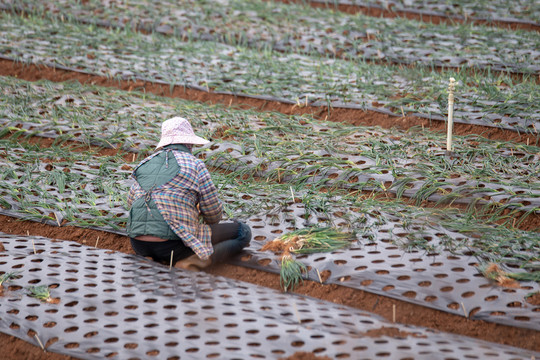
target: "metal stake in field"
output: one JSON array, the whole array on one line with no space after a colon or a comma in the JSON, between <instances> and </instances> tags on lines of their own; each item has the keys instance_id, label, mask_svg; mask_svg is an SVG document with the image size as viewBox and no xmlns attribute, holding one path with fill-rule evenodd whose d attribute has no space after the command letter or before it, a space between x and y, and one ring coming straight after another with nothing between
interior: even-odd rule
<instances>
[{"instance_id":1,"label":"metal stake in field","mask_svg":"<svg viewBox=\"0 0 540 360\"><path fill-rule=\"evenodd\" d=\"M452 143L453 121L453 113L454 97L455 83L455 79L450 77L449 81L450 81L448 89L449 94L448 97L448 113L447 136L447 151L450 152L452 151Z\"/></svg>"}]
</instances>

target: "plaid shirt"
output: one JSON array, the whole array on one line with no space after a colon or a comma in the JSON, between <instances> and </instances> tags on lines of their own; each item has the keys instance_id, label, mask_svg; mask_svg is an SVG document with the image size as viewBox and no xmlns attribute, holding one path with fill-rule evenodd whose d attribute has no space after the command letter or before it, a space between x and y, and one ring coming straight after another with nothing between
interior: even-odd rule
<instances>
[{"instance_id":1,"label":"plaid shirt","mask_svg":"<svg viewBox=\"0 0 540 360\"><path fill-rule=\"evenodd\" d=\"M198 257L204 260L209 258L213 251L210 228L207 224L219 223L222 216L222 204L218 197L218 192L204 163L191 154L171 149L156 152L142 161L131 175L136 179L135 170L163 151L171 151L180 167L178 174L168 182L147 192L136 181L132 186L128 195L128 206L131 207L134 201L140 197L151 195L158 209L171 229L182 239L186 246L190 247ZM199 223L199 214L203 217L205 223ZM197 208L199 204L200 214Z\"/></svg>"}]
</instances>

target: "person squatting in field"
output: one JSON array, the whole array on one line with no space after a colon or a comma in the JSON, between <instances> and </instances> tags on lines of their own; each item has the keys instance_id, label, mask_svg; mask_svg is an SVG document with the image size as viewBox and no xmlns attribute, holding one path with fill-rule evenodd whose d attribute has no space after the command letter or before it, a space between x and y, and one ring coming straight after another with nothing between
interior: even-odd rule
<instances>
[{"instance_id":1,"label":"person squatting in field","mask_svg":"<svg viewBox=\"0 0 540 360\"><path fill-rule=\"evenodd\" d=\"M223 261L240 251L251 242L251 230L249 226L236 220L220 223L223 212L223 206L218 196L218 192L204 163L191 154L192 146L205 144L210 142L195 134L189 121L180 117L175 117L162 122L161 137L154 153L139 163L132 175L136 181L130 189L127 200L129 209L127 231L134 253L168 265L172 261L175 267L197 271L214 263Z\"/></svg>"}]
</instances>

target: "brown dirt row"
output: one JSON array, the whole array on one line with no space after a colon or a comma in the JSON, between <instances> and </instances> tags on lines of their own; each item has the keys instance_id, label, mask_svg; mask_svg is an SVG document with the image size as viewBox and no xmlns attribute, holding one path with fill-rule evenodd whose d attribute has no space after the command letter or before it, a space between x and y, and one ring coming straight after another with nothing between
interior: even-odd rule
<instances>
[{"instance_id":1,"label":"brown dirt row","mask_svg":"<svg viewBox=\"0 0 540 360\"><path fill-rule=\"evenodd\" d=\"M373 111L367 111L355 109L335 108L324 106L302 106L287 104L279 102L252 98L239 95L228 95L196 90L180 86L171 87L166 85L143 81L115 80L105 77L57 69L43 65L25 64L4 59L0 59L0 75L16 77L28 81L35 81L44 79L56 82L69 81L76 81L81 83L116 88L128 91L140 91L166 97L178 98L212 104L220 104L241 109L253 109L261 111L279 112L288 115L310 115L317 119L344 123L361 126L379 126L385 128L395 128L403 130L407 130L413 127L421 127L436 132L446 133L446 125L444 121L430 120L413 116L397 117ZM491 140L512 141L527 144L536 144L538 135L520 133L508 130L477 125L454 123L454 135L468 135L475 134Z\"/></svg>"},{"instance_id":2,"label":"brown dirt row","mask_svg":"<svg viewBox=\"0 0 540 360\"><path fill-rule=\"evenodd\" d=\"M535 24L495 20L467 19L463 19L455 17L434 15L426 15L412 11L393 10L391 5L387 9L358 5L354 5L327 3L309 2L309 5L315 8L335 9L350 14L354 14L361 13L368 16L390 18L402 17L412 20L421 21L436 24L445 24L466 23L504 28L515 30L540 31L540 26ZM306 4L305 0L267 0L270 1L279 1L285 3L293 3Z\"/></svg>"},{"instance_id":3,"label":"brown dirt row","mask_svg":"<svg viewBox=\"0 0 540 360\"><path fill-rule=\"evenodd\" d=\"M389 321L393 320L393 309L396 308L396 323L432 328L439 331L463 335L496 343L503 344L540 352L540 332L532 330L508 326L477 320L468 319L463 317L359 290L344 287L333 284L326 285L310 281L306 281L296 289L296 293L356 308L380 315ZM49 238L73 241L89 246L96 246L100 248L133 254L128 237L106 232L69 226L57 227L0 215L0 231L9 234L44 236ZM274 289L281 290L278 274L271 273L227 264L216 264L205 271L211 274L222 276ZM42 352L38 347L34 347L32 357L9 357L14 360L33 358L50 360L69 359L68 357ZM0 345L3 349L12 347L13 337L2 334L0 338ZM375 337L385 335L392 336L396 329L389 327L384 333L370 334ZM28 343L21 341L21 347L28 348ZM27 354L29 350L25 349L23 353Z\"/></svg>"}]
</instances>

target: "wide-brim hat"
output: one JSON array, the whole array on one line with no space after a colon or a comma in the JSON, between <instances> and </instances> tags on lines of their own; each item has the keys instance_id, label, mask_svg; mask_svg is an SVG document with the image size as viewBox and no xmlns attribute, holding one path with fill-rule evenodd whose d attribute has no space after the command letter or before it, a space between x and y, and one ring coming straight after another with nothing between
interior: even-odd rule
<instances>
[{"instance_id":1,"label":"wide-brim hat","mask_svg":"<svg viewBox=\"0 0 540 360\"><path fill-rule=\"evenodd\" d=\"M209 143L209 141L196 135L193 130L191 125L187 119L180 117L174 117L165 121L164 121L162 125L161 138L156 148L158 148L172 144L196 144L201 145Z\"/></svg>"}]
</instances>

